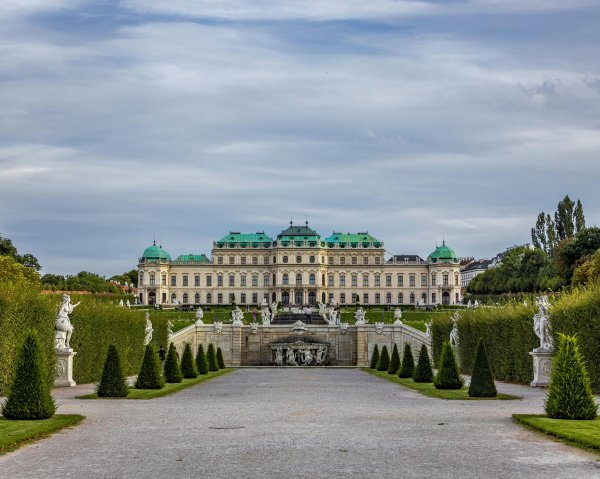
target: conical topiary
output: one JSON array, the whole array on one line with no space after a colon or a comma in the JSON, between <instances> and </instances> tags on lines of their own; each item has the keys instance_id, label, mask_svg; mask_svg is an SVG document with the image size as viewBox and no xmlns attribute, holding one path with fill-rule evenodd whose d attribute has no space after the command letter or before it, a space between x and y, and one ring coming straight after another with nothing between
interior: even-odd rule
<instances>
[{"instance_id":1,"label":"conical topiary","mask_svg":"<svg viewBox=\"0 0 600 479\"><path fill-rule=\"evenodd\" d=\"M597 415L597 408L591 388L590 379L585 366L583 358L579 350L576 337L560 334L557 354L553 357L551 378L545 405L546 414L551 418L562 419L594 419Z\"/></svg>"},{"instance_id":2,"label":"conical topiary","mask_svg":"<svg viewBox=\"0 0 600 479\"><path fill-rule=\"evenodd\" d=\"M197 368L199 374L207 374L208 372L208 366L206 356L204 352L203 344L199 344L195 360Z\"/></svg>"},{"instance_id":3,"label":"conical topiary","mask_svg":"<svg viewBox=\"0 0 600 479\"><path fill-rule=\"evenodd\" d=\"M433 373L427 347L423 344L421 348L418 360L413 376L413 381L420 383L428 383L432 382L433 378Z\"/></svg>"},{"instance_id":4,"label":"conical topiary","mask_svg":"<svg viewBox=\"0 0 600 479\"><path fill-rule=\"evenodd\" d=\"M402 364L398 372L398 376L402 378L412 378L414 371L414 360L411 347L409 343L406 343L404 348L403 355Z\"/></svg>"},{"instance_id":5,"label":"conical topiary","mask_svg":"<svg viewBox=\"0 0 600 479\"><path fill-rule=\"evenodd\" d=\"M379 360L377 367L378 372L379 371L387 371L389 367L390 359L387 347L386 345L383 345Z\"/></svg>"},{"instance_id":6,"label":"conical topiary","mask_svg":"<svg viewBox=\"0 0 600 479\"><path fill-rule=\"evenodd\" d=\"M396 374L400 366L400 359L398 349L396 344L394 344L393 351L391 357L390 363L388 369L388 374Z\"/></svg>"},{"instance_id":7,"label":"conical topiary","mask_svg":"<svg viewBox=\"0 0 600 479\"><path fill-rule=\"evenodd\" d=\"M181 372L184 378L195 378L199 375L194 361L193 355L190 344L186 342L185 346L181 361Z\"/></svg>"},{"instance_id":8,"label":"conical topiary","mask_svg":"<svg viewBox=\"0 0 600 479\"><path fill-rule=\"evenodd\" d=\"M140 389L161 389L165 383L161 370L161 364L157 352L152 344L148 344L146 347L142 365L135 384L135 388Z\"/></svg>"},{"instance_id":9,"label":"conical topiary","mask_svg":"<svg viewBox=\"0 0 600 479\"><path fill-rule=\"evenodd\" d=\"M481 338L478 345L469 388L468 393L470 397L497 397L497 392L492 373L490 368L485 346Z\"/></svg>"},{"instance_id":10,"label":"conical topiary","mask_svg":"<svg viewBox=\"0 0 600 479\"><path fill-rule=\"evenodd\" d=\"M97 392L97 397L126 397L128 394L128 387L121 367L120 360L116 347L113 344L109 345L107 354L101 379L98 385Z\"/></svg>"},{"instance_id":11,"label":"conical topiary","mask_svg":"<svg viewBox=\"0 0 600 479\"><path fill-rule=\"evenodd\" d=\"M433 382L436 389L460 389L464 383L459 371L454 352L449 342L446 340L443 344L440 358L440 362L438 370L434 378Z\"/></svg>"},{"instance_id":12,"label":"conical topiary","mask_svg":"<svg viewBox=\"0 0 600 479\"><path fill-rule=\"evenodd\" d=\"M217 362L219 369L225 369L225 367L223 355L221 348L217 348Z\"/></svg>"},{"instance_id":13,"label":"conical topiary","mask_svg":"<svg viewBox=\"0 0 600 479\"><path fill-rule=\"evenodd\" d=\"M371 359L370 365L370 369L376 369L379 361L379 351L377 343L374 347Z\"/></svg>"},{"instance_id":14,"label":"conical topiary","mask_svg":"<svg viewBox=\"0 0 600 479\"><path fill-rule=\"evenodd\" d=\"M50 386L47 375L46 359L41 348L37 332L31 330L27 334L17 354L14 378L8 397L2 409L2 413L5 418L18 420L23 419L30 420L47 419L53 416L56 410L56 406L50 392Z\"/></svg>"},{"instance_id":15,"label":"conical topiary","mask_svg":"<svg viewBox=\"0 0 600 479\"><path fill-rule=\"evenodd\" d=\"M165 363L164 371L165 379L167 383L180 383L182 380L182 375L177 356L177 352L175 347L173 343L171 343L168 351L167 356Z\"/></svg>"},{"instance_id":16,"label":"conical topiary","mask_svg":"<svg viewBox=\"0 0 600 479\"><path fill-rule=\"evenodd\" d=\"M212 343L210 343L207 350L207 359L208 363L209 371L217 371L219 370L218 363L214 346Z\"/></svg>"}]
</instances>

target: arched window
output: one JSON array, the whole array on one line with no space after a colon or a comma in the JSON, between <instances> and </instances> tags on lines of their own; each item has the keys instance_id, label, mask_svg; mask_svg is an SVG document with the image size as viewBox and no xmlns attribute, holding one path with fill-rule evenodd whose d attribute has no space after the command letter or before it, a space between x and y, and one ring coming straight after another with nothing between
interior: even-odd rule
<instances>
[{"instance_id":1,"label":"arched window","mask_svg":"<svg viewBox=\"0 0 600 479\"><path fill-rule=\"evenodd\" d=\"M211 304L212 302L212 294L210 293L208 293L206 297L206 302L207 304Z\"/></svg>"},{"instance_id":2,"label":"arched window","mask_svg":"<svg viewBox=\"0 0 600 479\"><path fill-rule=\"evenodd\" d=\"M403 304L404 302L403 293L398 293L398 302L399 304Z\"/></svg>"},{"instance_id":3,"label":"arched window","mask_svg":"<svg viewBox=\"0 0 600 479\"><path fill-rule=\"evenodd\" d=\"M171 295L171 303L173 303L176 299L176 295L177 294L173 293Z\"/></svg>"},{"instance_id":4,"label":"arched window","mask_svg":"<svg viewBox=\"0 0 600 479\"><path fill-rule=\"evenodd\" d=\"M325 274L322 274L322 281L321 285L324 286L325 284Z\"/></svg>"},{"instance_id":5,"label":"arched window","mask_svg":"<svg viewBox=\"0 0 600 479\"><path fill-rule=\"evenodd\" d=\"M183 303L186 304L188 303L188 293L183 293Z\"/></svg>"},{"instance_id":6,"label":"arched window","mask_svg":"<svg viewBox=\"0 0 600 479\"><path fill-rule=\"evenodd\" d=\"M426 304L427 302L427 295L426 293L422 293L421 298L421 304Z\"/></svg>"},{"instance_id":7,"label":"arched window","mask_svg":"<svg viewBox=\"0 0 600 479\"><path fill-rule=\"evenodd\" d=\"M282 279L283 285L288 285L289 283L289 277L287 273L284 273Z\"/></svg>"},{"instance_id":8,"label":"arched window","mask_svg":"<svg viewBox=\"0 0 600 479\"><path fill-rule=\"evenodd\" d=\"M309 276L309 285L315 285L315 274L313 273L312 272Z\"/></svg>"},{"instance_id":9,"label":"arched window","mask_svg":"<svg viewBox=\"0 0 600 479\"><path fill-rule=\"evenodd\" d=\"M301 273L297 273L296 278L296 284L297 286L301 286L302 284L302 277Z\"/></svg>"},{"instance_id":10,"label":"arched window","mask_svg":"<svg viewBox=\"0 0 600 479\"><path fill-rule=\"evenodd\" d=\"M410 303L413 304L415 303L415 295L414 293L410 293Z\"/></svg>"},{"instance_id":11,"label":"arched window","mask_svg":"<svg viewBox=\"0 0 600 479\"><path fill-rule=\"evenodd\" d=\"M200 295L199 293L195 293L194 299L194 303L197 304L201 303L200 302Z\"/></svg>"},{"instance_id":12,"label":"arched window","mask_svg":"<svg viewBox=\"0 0 600 479\"><path fill-rule=\"evenodd\" d=\"M392 300L392 296L391 293L388 292L386 295L386 302L387 304L391 304Z\"/></svg>"}]
</instances>

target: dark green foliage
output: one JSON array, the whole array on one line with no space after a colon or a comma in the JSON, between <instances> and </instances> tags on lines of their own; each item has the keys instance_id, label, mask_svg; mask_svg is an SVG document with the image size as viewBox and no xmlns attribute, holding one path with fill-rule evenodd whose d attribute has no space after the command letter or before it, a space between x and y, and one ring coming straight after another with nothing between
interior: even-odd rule
<instances>
[{"instance_id":1,"label":"dark green foliage","mask_svg":"<svg viewBox=\"0 0 600 479\"><path fill-rule=\"evenodd\" d=\"M140 389L159 389L163 388L165 383L164 378L161 372L161 367L160 360L156 351L152 344L148 344L146 347L142 365L135 384L135 388Z\"/></svg>"},{"instance_id":2,"label":"dark green foliage","mask_svg":"<svg viewBox=\"0 0 600 479\"><path fill-rule=\"evenodd\" d=\"M51 396L44 353L39 341L37 332L32 330L27 333L24 341L19 349L15 363L14 381L2 410L4 417L8 419L25 419L29 420L50 418L54 415L56 408L54 401Z\"/></svg>"},{"instance_id":3,"label":"dark green foliage","mask_svg":"<svg viewBox=\"0 0 600 479\"><path fill-rule=\"evenodd\" d=\"M216 353L214 346L212 343L210 343L207 350L207 359L208 363L209 371L218 371L219 369Z\"/></svg>"},{"instance_id":4,"label":"dark green foliage","mask_svg":"<svg viewBox=\"0 0 600 479\"><path fill-rule=\"evenodd\" d=\"M175 347L173 343L171 343L168 351L167 356L164 367L164 371L165 379L167 383L178 383L182 381L182 375L177 356L177 352Z\"/></svg>"},{"instance_id":5,"label":"dark green foliage","mask_svg":"<svg viewBox=\"0 0 600 479\"><path fill-rule=\"evenodd\" d=\"M559 334L558 351L553 359L551 379L545 404L545 411L549 417L557 419L594 419L597 414L597 408L591 388L589 377L586 370L583 358L579 350L576 337Z\"/></svg>"},{"instance_id":6,"label":"dark green foliage","mask_svg":"<svg viewBox=\"0 0 600 479\"><path fill-rule=\"evenodd\" d=\"M569 283L572 277L574 269L581 261L596 251L600 248L600 228L596 227L590 227L582 230L573 237L563 243L557 248L561 269L567 283Z\"/></svg>"},{"instance_id":7,"label":"dark green foliage","mask_svg":"<svg viewBox=\"0 0 600 479\"><path fill-rule=\"evenodd\" d=\"M387 347L386 345L383 345L382 349L377 366L377 370L380 371L387 371L389 367L390 359Z\"/></svg>"},{"instance_id":8,"label":"dark green foliage","mask_svg":"<svg viewBox=\"0 0 600 479\"><path fill-rule=\"evenodd\" d=\"M433 373L427 347L423 344L421 348L418 360L417 365L414 372L413 378L415 382L424 383L428 383L432 382L433 378Z\"/></svg>"},{"instance_id":9,"label":"dark green foliage","mask_svg":"<svg viewBox=\"0 0 600 479\"><path fill-rule=\"evenodd\" d=\"M463 380L460 374L453 349L448 341L443 343L439 367L433 381L434 385L436 389L460 389L463 385Z\"/></svg>"},{"instance_id":10,"label":"dark green foliage","mask_svg":"<svg viewBox=\"0 0 600 479\"><path fill-rule=\"evenodd\" d=\"M377 369L377 367L379 360L379 349L377 343L374 347L371 359L370 365L370 369Z\"/></svg>"},{"instance_id":11,"label":"dark green foliage","mask_svg":"<svg viewBox=\"0 0 600 479\"><path fill-rule=\"evenodd\" d=\"M217 348L217 362L219 369L225 369L224 359L223 358L223 354L221 348L219 348L221 347Z\"/></svg>"},{"instance_id":12,"label":"dark green foliage","mask_svg":"<svg viewBox=\"0 0 600 479\"><path fill-rule=\"evenodd\" d=\"M128 389L121 366L118 352L115 346L111 344L108 349L107 356L104 365L102 377L98 386L97 393L98 397L126 397L128 393Z\"/></svg>"},{"instance_id":13,"label":"dark green foliage","mask_svg":"<svg viewBox=\"0 0 600 479\"><path fill-rule=\"evenodd\" d=\"M406 343L404 349L403 353L402 364L398 372L398 376L402 378L409 378L413 376L414 370L414 360L411 347L409 343Z\"/></svg>"},{"instance_id":14,"label":"dark green foliage","mask_svg":"<svg viewBox=\"0 0 600 479\"><path fill-rule=\"evenodd\" d=\"M193 355L190 344L186 342L185 346L181 361L181 372L184 378L195 378L199 375L194 361Z\"/></svg>"},{"instance_id":15,"label":"dark green foliage","mask_svg":"<svg viewBox=\"0 0 600 479\"><path fill-rule=\"evenodd\" d=\"M393 350L388 370L389 375L390 374L396 374L398 370L400 367L400 359L397 346L398 345L394 344Z\"/></svg>"},{"instance_id":16,"label":"dark green foliage","mask_svg":"<svg viewBox=\"0 0 600 479\"><path fill-rule=\"evenodd\" d=\"M199 344L195 360L197 368L199 374L207 374L208 372L208 366L206 356L204 352L203 344Z\"/></svg>"},{"instance_id":17,"label":"dark green foliage","mask_svg":"<svg viewBox=\"0 0 600 479\"><path fill-rule=\"evenodd\" d=\"M484 344L481 338L478 343L477 351L475 360L469 389L468 393L470 397L497 397L497 392L489 364Z\"/></svg>"}]
</instances>

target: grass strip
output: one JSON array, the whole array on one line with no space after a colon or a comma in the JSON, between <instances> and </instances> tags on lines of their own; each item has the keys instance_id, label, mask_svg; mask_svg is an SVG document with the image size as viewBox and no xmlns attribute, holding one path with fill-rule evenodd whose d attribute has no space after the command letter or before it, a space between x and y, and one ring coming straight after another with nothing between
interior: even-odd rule
<instances>
[{"instance_id":1,"label":"grass strip","mask_svg":"<svg viewBox=\"0 0 600 479\"><path fill-rule=\"evenodd\" d=\"M450 390L436 389L433 383L416 383L410 378L400 378L395 374L388 374L387 371L376 371L369 368L360 368L364 371L398 384L405 387L416 391L424 395L438 399L453 400L508 400L521 399L521 397L506 394L498 393L497 397L483 398L469 397L468 392L468 386L457 390Z\"/></svg>"},{"instance_id":2,"label":"grass strip","mask_svg":"<svg viewBox=\"0 0 600 479\"><path fill-rule=\"evenodd\" d=\"M13 451L24 445L34 442L49 436L58 431L65 428L74 426L83 420L84 416L73 414L67 415L55 415L49 419L37 420L9 420L0 416L0 455Z\"/></svg>"},{"instance_id":3,"label":"grass strip","mask_svg":"<svg viewBox=\"0 0 600 479\"><path fill-rule=\"evenodd\" d=\"M148 399L152 399L169 395L176 393L186 388L194 386L215 378L229 373L235 370L233 368L226 368L221 370L196 377L198 378L183 379L181 383L166 383L162 389L140 389L130 388L128 396L124 398L98 398L96 393L89 394L81 396L77 396L77 399L111 399L115 400L126 399L140 399L144 400Z\"/></svg>"},{"instance_id":4,"label":"grass strip","mask_svg":"<svg viewBox=\"0 0 600 479\"><path fill-rule=\"evenodd\" d=\"M564 442L587 450L591 449L596 452L600 451L600 417L593 420L578 420L556 419L550 418L544 415L520 414L513 414L513 420L518 423L532 429L554 437L558 438Z\"/></svg>"}]
</instances>

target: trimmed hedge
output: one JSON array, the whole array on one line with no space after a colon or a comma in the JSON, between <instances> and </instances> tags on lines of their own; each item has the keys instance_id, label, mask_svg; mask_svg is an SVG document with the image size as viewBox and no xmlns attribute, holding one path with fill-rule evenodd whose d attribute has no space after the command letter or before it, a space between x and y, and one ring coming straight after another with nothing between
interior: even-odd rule
<instances>
[{"instance_id":1,"label":"trimmed hedge","mask_svg":"<svg viewBox=\"0 0 600 479\"><path fill-rule=\"evenodd\" d=\"M181 370L180 368L176 349L173 343L171 343L168 351L164 367L164 373L165 379L167 383L180 383L183 379Z\"/></svg>"},{"instance_id":2,"label":"trimmed hedge","mask_svg":"<svg viewBox=\"0 0 600 479\"><path fill-rule=\"evenodd\" d=\"M489 363L483 341L480 339L478 343L477 351L475 361L473 368L473 372L468 392L470 397L497 397L497 392L489 365Z\"/></svg>"},{"instance_id":3,"label":"trimmed hedge","mask_svg":"<svg viewBox=\"0 0 600 479\"><path fill-rule=\"evenodd\" d=\"M395 374L397 373L399 368L400 368L400 358L397 346L398 345L394 343L393 351L392 354L389 367L388 370L388 374Z\"/></svg>"},{"instance_id":4,"label":"trimmed hedge","mask_svg":"<svg viewBox=\"0 0 600 479\"><path fill-rule=\"evenodd\" d=\"M218 348L217 349L217 363L219 367L219 369L225 369L225 365L222 351L220 347Z\"/></svg>"},{"instance_id":5,"label":"trimmed hedge","mask_svg":"<svg viewBox=\"0 0 600 479\"><path fill-rule=\"evenodd\" d=\"M145 349L143 361L135 384L135 388L140 389L162 389L166 383L162 373L161 363L153 344L148 344Z\"/></svg>"},{"instance_id":6,"label":"trimmed hedge","mask_svg":"<svg viewBox=\"0 0 600 479\"><path fill-rule=\"evenodd\" d=\"M413 379L415 382L422 383L429 383L433 381L433 373L429 356L427 348L425 344L422 344L418 360L417 365L414 372Z\"/></svg>"},{"instance_id":7,"label":"trimmed hedge","mask_svg":"<svg viewBox=\"0 0 600 479\"><path fill-rule=\"evenodd\" d=\"M203 346L201 343L198 347L198 348L195 360L197 368L199 374L208 374L208 367L206 355L205 355Z\"/></svg>"},{"instance_id":8,"label":"trimmed hedge","mask_svg":"<svg viewBox=\"0 0 600 479\"><path fill-rule=\"evenodd\" d=\"M399 367L398 376L401 378L409 378L413 376L415 367L414 362L414 358L412 353L412 349L410 343L406 343L404 348L402 362L400 369Z\"/></svg>"},{"instance_id":9,"label":"trimmed hedge","mask_svg":"<svg viewBox=\"0 0 600 479\"><path fill-rule=\"evenodd\" d=\"M370 369L377 369L377 365L379 361L379 349L377 343L374 347L372 354L370 365Z\"/></svg>"},{"instance_id":10,"label":"trimmed hedge","mask_svg":"<svg viewBox=\"0 0 600 479\"><path fill-rule=\"evenodd\" d=\"M207 359L209 371L218 371L219 369L216 353L214 345L210 343L207 349Z\"/></svg>"},{"instance_id":11,"label":"trimmed hedge","mask_svg":"<svg viewBox=\"0 0 600 479\"><path fill-rule=\"evenodd\" d=\"M463 378L461 377L454 353L449 341L443 343L438 370L433 380L434 385L436 389L461 389L464 383Z\"/></svg>"},{"instance_id":12,"label":"trimmed hedge","mask_svg":"<svg viewBox=\"0 0 600 479\"><path fill-rule=\"evenodd\" d=\"M389 367L390 359L387 347L386 345L383 345L382 349L377 366L377 370L380 371L387 371Z\"/></svg>"},{"instance_id":13,"label":"trimmed hedge","mask_svg":"<svg viewBox=\"0 0 600 479\"><path fill-rule=\"evenodd\" d=\"M126 397L128 394L128 388L123 374L117 349L111 344L108 349L106 360L105 359L103 374L97 389L97 393L98 397Z\"/></svg>"}]
</instances>

